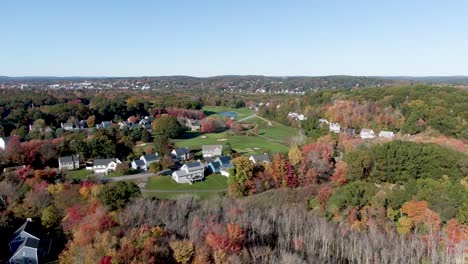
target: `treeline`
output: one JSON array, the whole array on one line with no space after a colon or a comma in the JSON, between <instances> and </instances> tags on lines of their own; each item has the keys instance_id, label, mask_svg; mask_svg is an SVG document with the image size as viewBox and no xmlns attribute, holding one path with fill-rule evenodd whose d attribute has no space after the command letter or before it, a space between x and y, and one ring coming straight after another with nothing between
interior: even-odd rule
<instances>
[{"instance_id":1,"label":"treeline","mask_svg":"<svg viewBox=\"0 0 468 264\"><path fill-rule=\"evenodd\" d=\"M289 99L278 99L263 107L259 111L260 115L285 123L291 122L297 125L301 125L312 136L318 129L318 119L326 118L331 122L339 122L343 129L354 128L358 131L363 128L371 128L377 131L388 130L405 134L414 134L425 132L435 135L439 134L462 139L468 139L468 113L466 105L468 98L468 92L463 89L449 87L429 86L418 85L420 86L391 87L342 90L324 90L307 94L301 100ZM287 119L288 112L296 112L303 113L309 120L298 123Z\"/></svg>"}]
</instances>

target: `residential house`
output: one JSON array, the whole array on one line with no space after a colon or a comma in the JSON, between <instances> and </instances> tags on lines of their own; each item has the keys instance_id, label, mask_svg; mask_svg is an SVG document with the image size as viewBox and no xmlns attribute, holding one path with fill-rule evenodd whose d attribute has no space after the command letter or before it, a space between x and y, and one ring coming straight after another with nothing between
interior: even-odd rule
<instances>
[{"instance_id":1,"label":"residential house","mask_svg":"<svg viewBox=\"0 0 468 264\"><path fill-rule=\"evenodd\" d=\"M61 123L61 128L67 131L71 131L76 129L77 127L76 125L70 122L66 122L68 123Z\"/></svg>"},{"instance_id":2,"label":"residential house","mask_svg":"<svg viewBox=\"0 0 468 264\"><path fill-rule=\"evenodd\" d=\"M256 164L270 163L270 158L265 154L262 154L258 155L253 155L249 157L249 160Z\"/></svg>"},{"instance_id":3,"label":"residential house","mask_svg":"<svg viewBox=\"0 0 468 264\"><path fill-rule=\"evenodd\" d=\"M362 130L361 128L360 137L363 139L370 139L375 138L375 134L373 130L371 129L363 128Z\"/></svg>"},{"instance_id":4,"label":"residential house","mask_svg":"<svg viewBox=\"0 0 468 264\"><path fill-rule=\"evenodd\" d=\"M138 124L145 129L150 130L152 129L152 123L154 119L153 116L145 116L144 118L140 120Z\"/></svg>"},{"instance_id":5,"label":"residential house","mask_svg":"<svg viewBox=\"0 0 468 264\"><path fill-rule=\"evenodd\" d=\"M222 154L222 145L203 145L202 148L202 153L203 157L210 157L221 156Z\"/></svg>"},{"instance_id":6,"label":"residential house","mask_svg":"<svg viewBox=\"0 0 468 264\"><path fill-rule=\"evenodd\" d=\"M153 154L148 154L140 156L140 159L134 160L132 161L131 166L133 169L138 170L143 170L145 171L149 169L149 166L151 163L159 161L159 158L157 153Z\"/></svg>"},{"instance_id":7,"label":"residential house","mask_svg":"<svg viewBox=\"0 0 468 264\"><path fill-rule=\"evenodd\" d=\"M59 169L62 170L66 169L67 170L73 170L78 169L80 168L79 159L79 155L73 155L71 156L59 157L59 161L58 159L59 165Z\"/></svg>"},{"instance_id":8,"label":"residential house","mask_svg":"<svg viewBox=\"0 0 468 264\"><path fill-rule=\"evenodd\" d=\"M12 172L22 169L26 167L25 165L21 165L17 166L6 167L3 169L3 173Z\"/></svg>"},{"instance_id":9,"label":"residential house","mask_svg":"<svg viewBox=\"0 0 468 264\"><path fill-rule=\"evenodd\" d=\"M4 138L0 138L0 149L4 149L2 150L6 149L7 146L12 137L2 137Z\"/></svg>"},{"instance_id":10,"label":"residential house","mask_svg":"<svg viewBox=\"0 0 468 264\"><path fill-rule=\"evenodd\" d=\"M353 128L349 128L347 129L346 130L346 134L351 136L355 135L355 129Z\"/></svg>"},{"instance_id":11,"label":"residential house","mask_svg":"<svg viewBox=\"0 0 468 264\"><path fill-rule=\"evenodd\" d=\"M131 164L131 167L136 170L146 170L148 169L144 161L140 159L135 159L137 160L133 160Z\"/></svg>"},{"instance_id":12,"label":"residential house","mask_svg":"<svg viewBox=\"0 0 468 264\"><path fill-rule=\"evenodd\" d=\"M213 161L209 163L206 168L207 168L208 172L213 174L214 173L220 173L221 167L221 162L217 161Z\"/></svg>"},{"instance_id":13,"label":"residential house","mask_svg":"<svg viewBox=\"0 0 468 264\"><path fill-rule=\"evenodd\" d=\"M333 132L334 133L340 133L341 131L341 127L339 123L330 123L329 126L329 131Z\"/></svg>"},{"instance_id":14,"label":"residential house","mask_svg":"<svg viewBox=\"0 0 468 264\"><path fill-rule=\"evenodd\" d=\"M203 180L204 176L205 167L199 162L191 162L193 163L188 163L183 165L179 170L173 172L172 174L172 178L178 183L187 183L191 184L194 182Z\"/></svg>"},{"instance_id":15,"label":"residential house","mask_svg":"<svg viewBox=\"0 0 468 264\"><path fill-rule=\"evenodd\" d=\"M140 159L140 160L144 161L145 164L148 169L150 164L154 162L158 162L159 160L158 154L156 153L152 154L146 154L141 156Z\"/></svg>"},{"instance_id":16,"label":"residential house","mask_svg":"<svg viewBox=\"0 0 468 264\"><path fill-rule=\"evenodd\" d=\"M200 131L201 129L201 125L199 121L194 119L187 119L186 124L187 127L192 131Z\"/></svg>"},{"instance_id":17,"label":"residential house","mask_svg":"<svg viewBox=\"0 0 468 264\"><path fill-rule=\"evenodd\" d=\"M220 174L224 176L229 177L230 175L230 169L234 167L232 163L231 162L231 157L229 156L222 156L215 159L215 162L217 162L221 164L219 171Z\"/></svg>"},{"instance_id":18,"label":"residential house","mask_svg":"<svg viewBox=\"0 0 468 264\"><path fill-rule=\"evenodd\" d=\"M190 155L190 150L187 148L178 148L173 150L172 149L171 155L178 161L184 161L189 159Z\"/></svg>"},{"instance_id":19,"label":"residential house","mask_svg":"<svg viewBox=\"0 0 468 264\"><path fill-rule=\"evenodd\" d=\"M108 174L109 171L115 171L118 164L122 163L121 162L119 159L115 158L112 158L108 159L100 159L94 160L93 165L93 170L95 174Z\"/></svg>"},{"instance_id":20,"label":"residential house","mask_svg":"<svg viewBox=\"0 0 468 264\"><path fill-rule=\"evenodd\" d=\"M380 137L386 138L390 139L394 137L394 133L391 131L380 131L379 136Z\"/></svg>"},{"instance_id":21,"label":"residential house","mask_svg":"<svg viewBox=\"0 0 468 264\"><path fill-rule=\"evenodd\" d=\"M26 222L19 228L15 231L9 244L11 255L9 262L10 264L31 263L36 264L45 262L44 261L45 256L49 254L51 245L51 240L45 237L43 229L39 224L34 222L29 218L28 218Z\"/></svg>"},{"instance_id":22,"label":"residential house","mask_svg":"<svg viewBox=\"0 0 468 264\"><path fill-rule=\"evenodd\" d=\"M294 120L301 121L307 120L307 118L302 114L297 113L293 112L289 112L288 115L288 117Z\"/></svg>"},{"instance_id":23,"label":"residential house","mask_svg":"<svg viewBox=\"0 0 468 264\"><path fill-rule=\"evenodd\" d=\"M99 129L106 129L111 127L113 123L112 121L102 121L101 123L96 125L96 128Z\"/></svg>"}]
</instances>

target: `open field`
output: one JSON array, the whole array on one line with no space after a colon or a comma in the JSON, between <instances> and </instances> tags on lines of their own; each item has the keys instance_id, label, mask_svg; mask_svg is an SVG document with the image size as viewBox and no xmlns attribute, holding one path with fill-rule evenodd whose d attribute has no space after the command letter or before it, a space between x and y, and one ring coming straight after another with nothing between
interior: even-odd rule
<instances>
[{"instance_id":1,"label":"open field","mask_svg":"<svg viewBox=\"0 0 468 264\"><path fill-rule=\"evenodd\" d=\"M158 176L150 177L146 185L146 190L154 190L177 191L190 191L195 190L199 191L208 190L223 190L227 188L227 177L220 175L210 175L205 177L205 180L201 182L197 182L191 185L189 184L183 184L177 183L169 176Z\"/></svg>"},{"instance_id":2,"label":"open field","mask_svg":"<svg viewBox=\"0 0 468 264\"><path fill-rule=\"evenodd\" d=\"M284 144L257 136L235 135L227 131L228 132L216 133L211 133L207 134L199 135L195 137L187 139L178 139L174 140L179 147L187 147L193 150L201 150L202 145L213 144L220 144L222 145L229 142L234 150L242 154L256 154L268 152L277 153L279 152L284 153L288 151L288 147Z\"/></svg>"},{"instance_id":3,"label":"open field","mask_svg":"<svg viewBox=\"0 0 468 264\"><path fill-rule=\"evenodd\" d=\"M257 125L259 129L259 136L236 135L228 131L220 133L211 133L202 135L198 133L187 133L185 137L186 138L174 140L178 147L187 147L193 150L200 150L202 145L213 144L220 144L222 145L229 142L234 150L242 154L257 154L269 152L270 153L284 153L288 151L288 147L285 145L287 138L298 135L297 130L272 121L272 127L264 120L257 117L253 117L243 122L244 123L252 123ZM238 113L237 120L250 116L256 112L246 108L233 109L235 108L221 107L204 107L203 109L207 115L217 116L221 112L225 111Z\"/></svg>"},{"instance_id":4,"label":"open field","mask_svg":"<svg viewBox=\"0 0 468 264\"><path fill-rule=\"evenodd\" d=\"M148 179L145 190L143 190L143 196L148 197L153 197L161 199L174 199L186 196L194 197L198 199L206 199L215 196L222 196L225 192L227 188L227 178L220 175L208 175L204 181L195 183L191 185L189 184L181 184L177 183L169 176L155 176Z\"/></svg>"},{"instance_id":5,"label":"open field","mask_svg":"<svg viewBox=\"0 0 468 264\"><path fill-rule=\"evenodd\" d=\"M252 118L247 120L241 123L252 123L257 125L259 129L259 136L265 137L271 139L283 141L286 141L289 137L296 136L298 135L298 131L295 129L273 121L271 122L271 126L264 120L258 117L254 117Z\"/></svg>"},{"instance_id":6,"label":"open field","mask_svg":"<svg viewBox=\"0 0 468 264\"><path fill-rule=\"evenodd\" d=\"M206 116L216 116L220 117L218 113L225 112L232 112L237 113L235 120L241 119L255 113L255 111L247 108L232 108L221 106L206 106L202 108Z\"/></svg>"},{"instance_id":7,"label":"open field","mask_svg":"<svg viewBox=\"0 0 468 264\"><path fill-rule=\"evenodd\" d=\"M79 170L70 171L69 174L69 178L72 180L85 180L89 175L94 176L93 171L89 171L85 169L81 169Z\"/></svg>"}]
</instances>

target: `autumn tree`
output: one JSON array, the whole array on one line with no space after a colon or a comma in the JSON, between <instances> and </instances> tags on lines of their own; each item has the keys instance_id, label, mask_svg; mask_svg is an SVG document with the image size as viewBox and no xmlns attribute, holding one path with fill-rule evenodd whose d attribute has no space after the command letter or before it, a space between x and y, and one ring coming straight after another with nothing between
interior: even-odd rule
<instances>
[{"instance_id":1,"label":"autumn tree","mask_svg":"<svg viewBox=\"0 0 468 264\"><path fill-rule=\"evenodd\" d=\"M300 148L296 145L295 145L289 150L288 155L288 157L290 162L293 166L297 166L301 162L302 158L302 152Z\"/></svg>"}]
</instances>

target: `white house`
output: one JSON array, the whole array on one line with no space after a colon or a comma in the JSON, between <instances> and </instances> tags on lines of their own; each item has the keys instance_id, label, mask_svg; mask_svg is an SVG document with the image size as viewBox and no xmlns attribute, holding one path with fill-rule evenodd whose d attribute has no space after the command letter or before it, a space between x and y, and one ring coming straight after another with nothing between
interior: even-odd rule
<instances>
[{"instance_id":1,"label":"white house","mask_svg":"<svg viewBox=\"0 0 468 264\"><path fill-rule=\"evenodd\" d=\"M140 156L140 160L144 161L145 165L148 167L150 166L148 165L154 162L158 162L159 160L158 153L153 153L155 154L148 154Z\"/></svg>"},{"instance_id":2,"label":"white house","mask_svg":"<svg viewBox=\"0 0 468 264\"><path fill-rule=\"evenodd\" d=\"M391 131L380 131L379 136L380 137L386 138L390 139L394 137L394 133Z\"/></svg>"},{"instance_id":3,"label":"white house","mask_svg":"<svg viewBox=\"0 0 468 264\"><path fill-rule=\"evenodd\" d=\"M9 136L11 137L6 137L0 138L0 149L4 149L2 150L6 149L6 146L7 148L9 142L11 142L9 141L15 137L13 136Z\"/></svg>"},{"instance_id":4,"label":"white house","mask_svg":"<svg viewBox=\"0 0 468 264\"><path fill-rule=\"evenodd\" d=\"M59 169L62 170L64 169L69 170L73 170L78 169L80 168L79 161L79 155L73 155L71 156L59 157L59 161L58 159L59 165Z\"/></svg>"},{"instance_id":5,"label":"white house","mask_svg":"<svg viewBox=\"0 0 468 264\"><path fill-rule=\"evenodd\" d=\"M340 133L341 131L341 127L339 123L330 123L329 126L329 131L336 133Z\"/></svg>"},{"instance_id":6,"label":"white house","mask_svg":"<svg viewBox=\"0 0 468 264\"><path fill-rule=\"evenodd\" d=\"M205 167L199 162L191 162L193 163L188 163L183 165L179 170L173 172L172 174L172 178L178 183L187 183L191 184L194 182L203 180Z\"/></svg>"},{"instance_id":7,"label":"white house","mask_svg":"<svg viewBox=\"0 0 468 264\"><path fill-rule=\"evenodd\" d=\"M132 169L137 170L146 170L148 169L144 161L139 159L138 159L131 161L131 165Z\"/></svg>"},{"instance_id":8,"label":"white house","mask_svg":"<svg viewBox=\"0 0 468 264\"><path fill-rule=\"evenodd\" d=\"M122 163L121 162L119 159L115 158L110 158L112 159L100 159L94 160L93 166L93 170L95 174L106 174L110 171L115 171L118 164Z\"/></svg>"},{"instance_id":9,"label":"white house","mask_svg":"<svg viewBox=\"0 0 468 264\"><path fill-rule=\"evenodd\" d=\"M270 163L270 160L268 156L269 155L263 154L259 155L253 155L249 157L249 160L253 162L254 164L269 163Z\"/></svg>"},{"instance_id":10,"label":"white house","mask_svg":"<svg viewBox=\"0 0 468 264\"><path fill-rule=\"evenodd\" d=\"M308 119L302 114L301 114L294 112L289 112L288 115L288 117L294 120L303 121Z\"/></svg>"},{"instance_id":11,"label":"white house","mask_svg":"<svg viewBox=\"0 0 468 264\"><path fill-rule=\"evenodd\" d=\"M184 161L189 159L190 153L189 149L187 148L177 148L172 150L171 154L176 160L180 161Z\"/></svg>"},{"instance_id":12,"label":"white house","mask_svg":"<svg viewBox=\"0 0 468 264\"><path fill-rule=\"evenodd\" d=\"M321 118L320 120L319 118L319 123L322 124L329 124L329 121L327 119L323 118Z\"/></svg>"},{"instance_id":13,"label":"white house","mask_svg":"<svg viewBox=\"0 0 468 264\"><path fill-rule=\"evenodd\" d=\"M375 138L375 134L373 130L371 129L363 128L360 133L360 137L363 139L370 139Z\"/></svg>"},{"instance_id":14,"label":"white house","mask_svg":"<svg viewBox=\"0 0 468 264\"><path fill-rule=\"evenodd\" d=\"M222 154L222 145L203 145L202 148L202 153L203 157L210 157L221 156Z\"/></svg>"}]
</instances>

